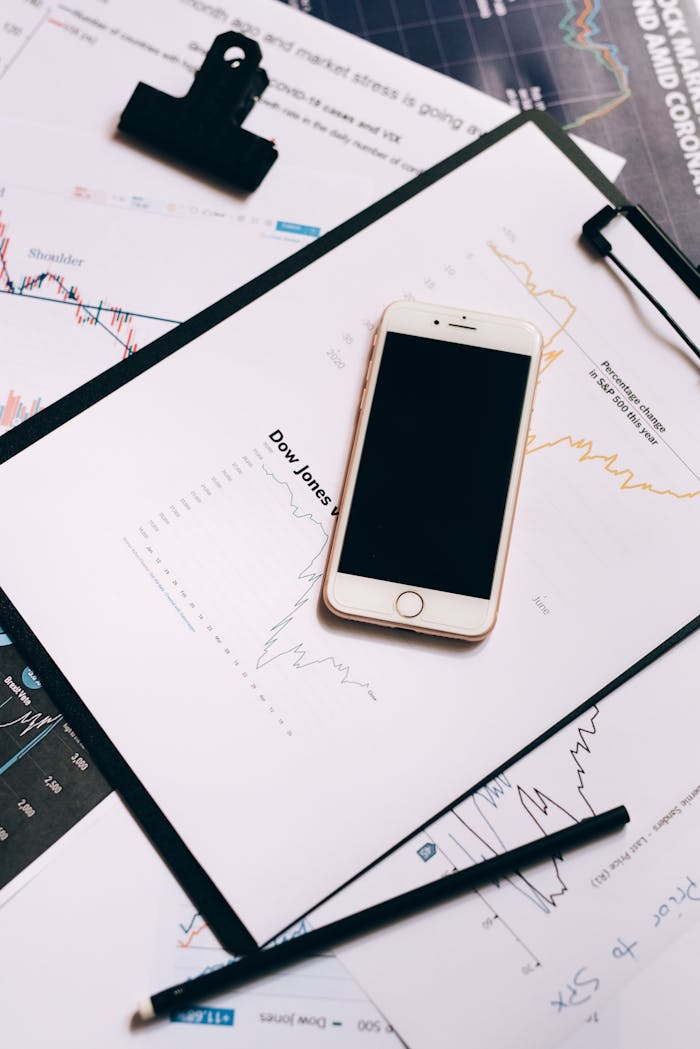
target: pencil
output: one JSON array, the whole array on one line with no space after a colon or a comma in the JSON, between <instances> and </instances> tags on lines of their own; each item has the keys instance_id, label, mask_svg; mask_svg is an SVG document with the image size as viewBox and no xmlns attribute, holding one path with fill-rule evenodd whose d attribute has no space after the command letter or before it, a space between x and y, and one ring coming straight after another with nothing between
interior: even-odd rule
<instances>
[{"instance_id":1,"label":"pencil","mask_svg":"<svg viewBox=\"0 0 700 1049\"><path fill-rule=\"evenodd\" d=\"M330 923L308 933L246 956L236 962L157 993L139 1003L136 1015L142 1022L169 1015L213 995L232 990L252 980L271 973L313 955L331 949L356 936L370 932L433 905L444 902L489 881L559 854L564 850L577 846L620 828L630 820L625 806L619 806L524 845Z\"/></svg>"}]
</instances>

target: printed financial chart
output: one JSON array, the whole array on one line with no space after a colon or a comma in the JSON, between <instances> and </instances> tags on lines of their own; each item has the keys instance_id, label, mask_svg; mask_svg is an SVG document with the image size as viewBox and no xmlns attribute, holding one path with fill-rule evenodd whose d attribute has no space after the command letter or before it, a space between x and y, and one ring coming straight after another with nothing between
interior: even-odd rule
<instances>
[{"instance_id":1,"label":"printed financial chart","mask_svg":"<svg viewBox=\"0 0 700 1049\"><path fill-rule=\"evenodd\" d=\"M218 463L188 491L173 492L172 503L153 508L152 518L135 525L124 550L148 586L158 587L186 629L203 626L204 641L241 663L238 671L249 678L251 701L286 734L299 726L270 698L262 675L292 672L330 680L364 702L376 702L372 680L342 651L313 649L302 631L304 608L319 578L334 500L311 514L300 509L292 483L310 485L293 439L280 419L281 429L265 428L258 442L224 464ZM405 290L406 297L438 293L475 267L506 269L513 284L536 305L545 337L540 395L557 397L580 383L589 391L575 415L564 396L560 423L550 414L546 431L535 421L528 451L529 470L550 472L564 484L584 473L588 492L620 503L622 516L634 509L652 519L661 514L685 513L699 492L697 480L676 461L654 405L633 413L612 377L590 361L578 341L579 308L576 291L534 261L513 231L503 228L475 254L426 265L420 284ZM576 897L567 866L555 863L531 876L510 878L480 896L479 936L498 936L508 945L508 978L536 985L552 1014L595 1008L595 998L607 979L605 966L630 967L655 936L661 941L679 914L691 921L700 898L700 874L676 848L667 850L662 879L645 882L643 899L625 927L605 926L606 941L569 969L557 969L548 930ZM411 863L430 877L460 865L501 850L518 839L568 823L602 807L592 788L613 780L620 739L629 719L609 734L615 745L604 759L602 726L610 708L590 711L547 749L552 768L503 775L453 811L412 846ZM236 492L282 522L296 553L281 603L270 608L266 629L257 632L245 649L254 656L245 666L221 626L220 609L189 589L187 563L193 520L209 517L208 507ZM280 1041L291 1031L308 1040L309 1028L364 1035L391 1035L345 974L336 971L334 989L327 998L315 988L302 1007L303 983L290 984L250 1003L250 1014L239 1002L219 1011L203 1007L185 1012L177 1021L182 1027L259 1025ZM635 850L611 858L587 878L591 893L644 868L643 858L670 842L681 819L694 819L694 786L680 783L680 776L644 815ZM172 910L158 950L164 953L157 986L171 982L180 963L191 975L226 962L200 917L182 901ZM340 370L367 333L338 333L325 352L326 366ZM37 763L58 728L54 728L28 752L20 739L7 759L16 772L29 757ZM549 617L558 615L556 591L532 593L533 614ZM41 761L41 787L60 799L61 774L47 761ZM317 975L322 984L337 963L324 958L310 963L305 980ZM43 733L52 715L45 703L34 725ZM653 746L641 761L635 752L635 767L650 767L655 761ZM35 804L26 790L12 802ZM676 807L681 815L674 824L667 816ZM279 554L283 566L292 563L287 551ZM23 666L14 671L13 682L22 681ZM599 402L609 405L605 411L588 410ZM28 824L37 817L19 809ZM651 460L646 453L650 447L660 452Z\"/></svg>"},{"instance_id":2,"label":"printed financial chart","mask_svg":"<svg viewBox=\"0 0 700 1049\"><path fill-rule=\"evenodd\" d=\"M657 688L652 680L642 693L621 692L595 706L537 751L475 792L388 859L384 895L443 876L541 835L567 826L615 803L624 781L624 799L635 815L633 843L624 850L609 840L603 865L593 865L585 852L546 862L529 871L515 873L477 891L463 901L471 961L465 968L465 985L484 980L498 1002L539 1000L553 1023L577 1017L586 1030L561 1042L561 1049L599 1049L617 1044L615 1009L608 996L635 976L642 962L655 956L700 917L700 870L694 843L700 818L700 788L679 769L667 770L665 789L652 795L645 787L645 767L672 744L676 720L687 706L688 694L678 694L659 718ZM326 953L218 1000L215 1006L204 1002L171 1017L183 1038L197 1039L203 1028L230 1027L263 1049L284 1045L306 1049L313 1030L315 1039L362 1045L373 1039L393 1045L399 1041L337 958ZM153 974L153 986L167 986L229 964L231 960L170 877L163 882ZM606 895L621 880L625 885L625 907L606 905ZM588 937L580 943L580 914L593 914ZM301 935L311 927L304 919L279 938ZM687 648L670 657L691 666L694 653ZM640 724L657 724L658 733L639 732ZM497 974L487 969L496 943ZM358 907L369 904L370 898L355 901ZM329 919L320 911L319 923Z\"/></svg>"},{"instance_id":3,"label":"printed financial chart","mask_svg":"<svg viewBox=\"0 0 700 1049\"><path fill-rule=\"evenodd\" d=\"M700 854L697 847L700 793L692 761L692 744L678 744L677 724L695 725L697 685L687 676L699 652L697 635L670 654L671 679L659 663L594 707L531 754L472 794L388 859L384 883L378 878L381 866L373 871L375 896L345 900L345 906L366 906L392 886L394 891L441 877L575 822L624 800L632 816L631 831L622 845L612 837L599 846L547 861L525 872L515 872L465 897L454 921L464 948L442 942L443 949L464 975L465 987L479 986L481 1002L472 1006L474 1029L482 1031L489 1008L498 1010L506 999L525 1023L542 1032L542 1044L551 1044L585 1022L586 1036L577 1046L617 1045L611 997L700 918ZM430 929L416 931L413 950L431 950ZM649 784L648 769L653 766L662 773L663 786ZM335 915L322 911L311 918L321 924ZM660 684L676 681L671 701ZM436 959L435 980L440 978L440 959Z\"/></svg>"},{"instance_id":4,"label":"printed financial chart","mask_svg":"<svg viewBox=\"0 0 700 1049\"><path fill-rule=\"evenodd\" d=\"M700 17L693 0L677 0L665 16L666 5L652 0L647 4L620 3L615 0L421 0L391 4L390 0L288 0L292 5L521 108L547 109L565 127L624 156L628 162L617 182L632 201L641 201L696 262L700 256L700 214L697 195L697 175L700 144L693 94L700 44ZM447 122L456 118L446 111L432 115Z\"/></svg>"},{"instance_id":5,"label":"printed financial chart","mask_svg":"<svg viewBox=\"0 0 700 1049\"><path fill-rule=\"evenodd\" d=\"M292 222L253 210L227 210L186 202L104 190L97 186L71 185L51 193L0 182L0 321L3 332L3 371L0 392L0 434L5 433L94 375L134 353L236 283L231 271L193 288L182 247L197 233L209 244L229 235L231 227L252 246L249 258L261 268L321 234L318 225ZM108 793L107 786L43 689L21 684L25 668L12 644L0 645L0 669L5 707L0 713L2 748L0 755L0 887L9 882ZM171 260L165 280L146 279L162 256ZM128 245L145 240L149 247L135 259ZM9 690L11 681L21 685L27 706ZM66 767L64 750L72 745L72 750ZM19 729L10 723L22 715Z\"/></svg>"},{"instance_id":6,"label":"printed financial chart","mask_svg":"<svg viewBox=\"0 0 700 1049\"><path fill-rule=\"evenodd\" d=\"M162 1036L165 1044L173 1037L171 1024L177 1024L179 1038L200 1045L208 1040L202 1029L231 1028L237 1043L268 1049L280 1046L305 1049L311 1044L351 1045L378 1044L397 1047L401 1044L391 1028L336 957L329 953L310 958L279 974L259 981L212 1005L206 1002L173 1015ZM197 913L172 879L168 878L163 884L153 976L154 986L166 987L222 967L233 961L212 935L205 920ZM303 919L274 942L302 935L310 928ZM209 1039L217 1041L214 1033Z\"/></svg>"},{"instance_id":7,"label":"printed financial chart","mask_svg":"<svg viewBox=\"0 0 700 1049\"><path fill-rule=\"evenodd\" d=\"M85 748L49 698L37 677L26 664L6 633L0 631L0 833L0 890L105 797L111 789L99 772Z\"/></svg>"},{"instance_id":8,"label":"printed financial chart","mask_svg":"<svg viewBox=\"0 0 700 1049\"><path fill-rule=\"evenodd\" d=\"M313 620L332 521L332 501L285 442L283 430L274 429L256 446L202 477L184 491L177 491L169 504L158 508L122 538L126 555L147 586L156 587L186 632L195 635L227 664L228 672L241 680L250 701L281 734L289 738L317 720L306 703L300 705L288 683L288 674L300 675L298 685L310 696L345 697L364 704L378 702L372 684L359 662L344 655L344 637L319 637ZM318 513L301 505L281 463L300 473L291 480L317 485ZM263 568L277 580L268 597L261 596L260 573ZM244 602L249 610L244 621L231 612ZM268 542L273 532L277 542ZM325 716L333 717L331 706Z\"/></svg>"},{"instance_id":9,"label":"printed financial chart","mask_svg":"<svg viewBox=\"0 0 700 1049\"><path fill-rule=\"evenodd\" d=\"M3 351L4 368L0 393L0 433L25 420L50 402L138 350L254 274L321 234L319 226L294 222L239 208L230 210L73 184L53 193L0 183L0 317L5 335ZM192 282L189 251L196 250L199 281ZM244 239L247 252L233 250ZM226 250L234 257L224 266ZM133 244L139 244L138 257L134 257Z\"/></svg>"},{"instance_id":10,"label":"printed financial chart","mask_svg":"<svg viewBox=\"0 0 700 1049\"><path fill-rule=\"evenodd\" d=\"M150 312L141 302L144 293L124 288L131 301L119 293L125 282L114 260L119 241L115 236L118 220L116 211L108 229L93 226L88 205L81 205L79 191L59 209L51 196L2 186L0 190L0 314L6 339L4 378L9 387L0 390L0 433L36 414L42 407L116 362L127 357L177 323L178 318Z\"/></svg>"}]
</instances>

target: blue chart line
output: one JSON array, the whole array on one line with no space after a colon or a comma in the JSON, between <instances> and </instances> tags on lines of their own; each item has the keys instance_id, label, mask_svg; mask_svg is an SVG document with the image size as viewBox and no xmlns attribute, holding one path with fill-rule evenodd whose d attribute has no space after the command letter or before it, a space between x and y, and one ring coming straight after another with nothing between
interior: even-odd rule
<instances>
[{"instance_id":1,"label":"blue chart line","mask_svg":"<svg viewBox=\"0 0 700 1049\"><path fill-rule=\"evenodd\" d=\"M470 796L469 800L476 809L480 819L484 822L504 851L507 851L508 847L499 834L497 830L483 810L482 803L487 803L492 809L497 809L499 802L512 787L510 780L506 774L502 773Z\"/></svg>"},{"instance_id":2,"label":"blue chart line","mask_svg":"<svg viewBox=\"0 0 700 1049\"><path fill-rule=\"evenodd\" d=\"M201 914L197 911L195 911L190 921L186 927L183 923L178 923L179 927L184 935L186 935L192 930L197 919L201 919Z\"/></svg>"},{"instance_id":3,"label":"blue chart line","mask_svg":"<svg viewBox=\"0 0 700 1049\"><path fill-rule=\"evenodd\" d=\"M494 884L498 889L504 883L531 902L538 909L546 914L557 906L557 898L561 896L567 891L566 886L561 878L557 864L557 860L552 860L552 870L555 881L555 888L544 891L537 887L532 879L518 872L494 880ZM476 840L476 845L479 850L478 854L474 853L453 835L449 835L455 844L469 859L471 863L476 863L500 854L480 836L477 831L456 813L465 828Z\"/></svg>"},{"instance_id":4,"label":"blue chart line","mask_svg":"<svg viewBox=\"0 0 700 1049\"><path fill-rule=\"evenodd\" d=\"M595 42L594 38L601 34L600 24L595 20L601 13L601 0L585 0L579 13L573 0L567 0L567 13L558 26L562 30L564 42L573 49L591 54L599 65L612 75L616 82L617 92L613 97L605 100L592 111L582 115L565 125L567 129L577 128L596 118L603 117L631 97L631 90L629 86L629 68L622 60L619 47L615 44L603 42Z\"/></svg>"},{"instance_id":5,"label":"blue chart line","mask_svg":"<svg viewBox=\"0 0 700 1049\"><path fill-rule=\"evenodd\" d=\"M62 719L62 715L58 715L55 719L44 728L33 740L28 743L2 766L0 766L0 775L4 774L10 768L30 751L36 745L44 739L56 726Z\"/></svg>"},{"instance_id":6,"label":"blue chart line","mask_svg":"<svg viewBox=\"0 0 700 1049\"><path fill-rule=\"evenodd\" d=\"M311 593L323 574L323 566L318 569L314 567L316 563L322 556L328 542L328 533L323 524L309 513L302 510L295 502L292 490L288 483L279 479L263 464L262 469L269 478L287 491L292 517L300 521L307 521L318 529L322 537L318 551L297 576L303 587L302 592L290 609L271 629L270 634L263 646L263 651L255 665L259 669L284 656L293 655L291 667L301 670L325 664L330 665L339 675L340 684L352 685L369 690L369 682L351 679L351 667L332 656L317 659L309 658L304 642L298 642L277 652L276 646L283 641L282 634L294 621L295 615L311 600Z\"/></svg>"},{"instance_id":7,"label":"blue chart line","mask_svg":"<svg viewBox=\"0 0 700 1049\"><path fill-rule=\"evenodd\" d=\"M207 944L205 950L219 952L226 956L220 961L214 961L197 970L187 977L188 980L212 972L217 971L234 963L239 960L239 956L230 955L218 943L214 945ZM298 923L281 933L265 945L265 949L285 942L303 935L310 931L310 927L305 919L301 919ZM198 920L202 920L200 912L194 912L190 921L186 924L179 922L177 927L186 935L192 932ZM178 941L178 947L191 950L192 943L182 943ZM323 955L315 954L309 957L322 957Z\"/></svg>"},{"instance_id":8,"label":"blue chart line","mask_svg":"<svg viewBox=\"0 0 700 1049\"><path fill-rule=\"evenodd\" d=\"M187 977L188 980L193 979L197 977L204 976L212 972L217 971L234 963L237 959L231 958L219 963L214 963L206 966L192 975Z\"/></svg>"},{"instance_id":9,"label":"blue chart line","mask_svg":"<svg viewBox=\"0 0 700 1049\"><path fill-rule=\"evenodd\" d=\"M311 931L310 927L305 919L302 918L297 924L284 931L274 938L266 947L275 946L299 937Z\"/></svg>"}]
</instances>

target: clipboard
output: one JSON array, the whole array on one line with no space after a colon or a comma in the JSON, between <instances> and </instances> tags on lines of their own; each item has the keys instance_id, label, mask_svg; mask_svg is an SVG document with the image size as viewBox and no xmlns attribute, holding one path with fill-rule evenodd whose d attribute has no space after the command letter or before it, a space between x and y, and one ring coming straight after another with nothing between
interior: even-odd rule
<instances>
[{"instance_id":1,"label":"clipboard","mask_svg":"<svg viewBox=\"0 0 700 1049\"><path fill-rule=\"evenodd\" d=\"M140 352L81 387L4 437L0 443L0 463L18 465L32 459L36 448L46 449L45 439L102 407L117 404L113 397L130 383L129 390L141 389L134 380L161 375L157 367L177 358L175 354L248 308L267 301L265 296L289 285L299 275L313 273L338 249L358 240L385 218L440 184L465 165L528 126L546 138L608 202L619 208L627 202L559 128L544 114L533 112L519 115L447 159L323 237L207 309ZM74 668L60 667L52 654L53 646L25 613L25 602L17 601L15 581L0 596L0 618L91 751L223 945L234 953L246 954L270 938L274 925L264 934L251 931L248 920L212 874L143 781L142 773L113 742L100 719L96 718L76 687ZM634 660L626 660L627 669L604 681L575 707L531 735L524 731L522 745L506 747L501 757L487 765L474 777L468 793L567 723L700 625L700 617L683 617L659 644L643 646ZM388 849L382 847L334 882L331 892L360 874ZM385 844L404 841L434 817L438 804ZM285 926L329 895L323 891L310 905L286 914ZM453 791L444 809L456 804ZM471 774L460 773L463 783ZM10 574L7 562L3 574Z\"/></svg>"}]
</instances>

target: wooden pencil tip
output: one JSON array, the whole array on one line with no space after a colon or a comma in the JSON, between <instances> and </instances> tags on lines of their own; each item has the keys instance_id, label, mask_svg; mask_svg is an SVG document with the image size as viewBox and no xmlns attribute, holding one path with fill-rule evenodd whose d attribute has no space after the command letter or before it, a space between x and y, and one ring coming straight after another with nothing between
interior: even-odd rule
<instances>
[{"instance_id":1,"label":"wooden pencil tip","mask_svg":"<svg viewBox=\"0 0 700 1049\"><path fill-rule=\"evenodd\" d=\"M148 1022L154 1019L156 1015L153 1007L151 998L146 998L139 1002L137 1006L136 1015L141 1022Z\"/></svg>"}]
</instances>

